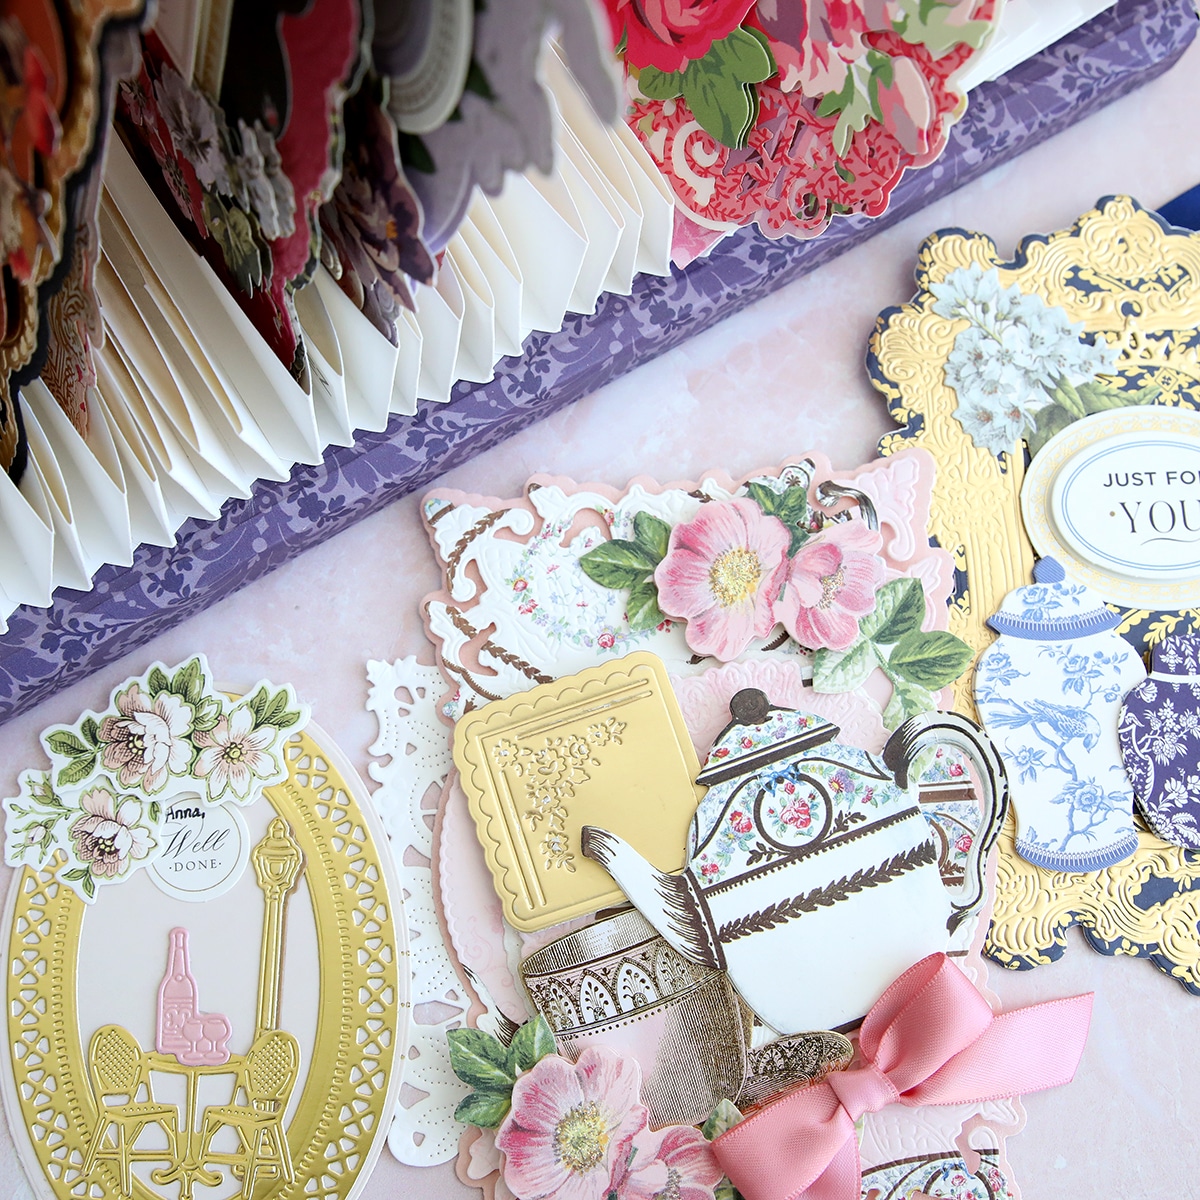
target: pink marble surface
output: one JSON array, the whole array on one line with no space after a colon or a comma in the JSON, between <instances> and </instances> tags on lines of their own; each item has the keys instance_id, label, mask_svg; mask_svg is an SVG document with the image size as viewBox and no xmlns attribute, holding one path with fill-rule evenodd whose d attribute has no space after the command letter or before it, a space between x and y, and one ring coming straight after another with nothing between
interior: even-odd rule
<instances>
[{"instance_id":1,"label":"pink marble surface","mask_svg":"<svg viewBox=\"0 0 1200 1200\"><path fill-rule=\"evenodd\" d=\"M530 474L549 471L620 486L639 473L674 480L720 465L735 474L779 459L790 447L820 446L844 469L868 460L888 423L861 365L876 312L910 296L915 250L924 234L947 225L987 231L1008 252L1023 233L1061 228L1105 194L1129 191L1147 205L1161 204L1200 180L1200 53L1198 42L1169 74L719 326L446 476L448 487L514 496ZM103 702L112 686L157 658L177 662L198 649L207 653L220 683L238 689L263 676L292 683L365 776L376 725L365 709L365 660L413 654L432 660L417 611L419 598L439 583L418 517L418 498L410 496L0 729L0 788L13 795L19 769L40 764L39 729ZM1173 1180L1200 1152L1195 1075L1200 1062L1200 1002L1144 962L1099 957L1075 934L1062 962L1021 975L992 970L990 982L1008 1007L1090 989L1096 993L1093 1033L1075 1084L1028 1100L1029 1128L1008 1146L1026 1200L1063 1196L1118 1196L1125 1200L1191 1194L1191 1185ZM364 1192L366 1200L471 1197L447 1166L423 1171L400 1166L385 1150ZM0 1197L29 1195L7 1132L0 1129ZM6 888L11 871L0 866L0 885Z\"/></svg>"}]
</instances>

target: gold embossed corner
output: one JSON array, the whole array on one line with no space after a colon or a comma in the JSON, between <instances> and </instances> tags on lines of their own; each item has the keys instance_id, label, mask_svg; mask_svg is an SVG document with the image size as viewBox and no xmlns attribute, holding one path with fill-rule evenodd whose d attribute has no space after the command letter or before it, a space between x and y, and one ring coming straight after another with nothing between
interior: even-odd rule
<instances>
[{"instance_id":1,"label":"gold embossed corner","mask_svg":"<svg viewBox=\"0 0 1200 1200\"><path fill-rule=\"evenodd\" d=\"M534 931L624 900L608 873L580 853L580 829L596 823L621 835L661 870L673 871L683 866L687 829L704 790L693 783L700 768L662 661L644 651L492 703L462 717L455 729L454 757L506 918L519 930Z\"/></svg>"},{"instance_id":2,"label":"gold embossed corner","mask_svg":"<svg viewBox=\"0 0 1200 1200\"><path fill-rule=\"evenodd\" d=\"M953 414L959 402L943 371L962 322L937 314L931 289L956 269L975 264L998 272L1001 285L1036 294L1119 352L1112 382L1131 393L1152 385L1159 389L1158 404L1200 407L1200 236L1172 229L1127 196L1107 198L1069 229L1025 239L1013 261L1004 261L991 239L954 230L934 234L922 244L916 273L918 292L911 302L880 314L870 345L867 368L901 430L880 440L883 455L918 444L932 453L938 464L929 531L953 555L962 585L950 614L950 629L980 653L994 637L985 623L1008 591L1029 581L1034 555L1021 518L1020 494L1025 472L1025 454L997 456L975 445ZM1030 967L1062 955L1066 928L1077 924L1100 952L1147 957L1190 990L1200 994L1200 940L1197 936L1200 866L1196 857L1143 831L1136 855L1117 866L1087 875L1054 874L1027 863L1015 854L1011 816L1000 841L1001 860L987 953L1006 967ZM1197 614L1123 610L1121 630L1148 644ZM956 708L973 714L972 671L956 684Z\"/></svg>"},{"instance_id":3,"label":"gold embossed corner","mask_svg":"<svg viewBox=\"0 0 1200 1200\"><path fill-rule=\"evenodd\" d=\"M358 1187L382 1143L398 1081L407 1012L405 941L385 885L385 871L360 806L317 742L308 733L296 733L285 746L290 775L284 783L265 790L268 799L303 859L317 940L319 1004L315 1045L301 1094L286 1124L294 1178L264 1178L255 1189L256 1200L346 1200ZM25 869L15 878L8 937L7 1032L15 1094L8 1095L10 1117L28 1131L22 1158L44 1193L58 1200L115 1200L124 1194L116 1161L100 1159L85 1179L80 1172L100 1115L89 1079L77 1004L80 938L86 904L49 871ZM135 1175L131 1187L132 1200L170 1200L170 1188L161 1195Z\"/></svg>"}]
</instances>

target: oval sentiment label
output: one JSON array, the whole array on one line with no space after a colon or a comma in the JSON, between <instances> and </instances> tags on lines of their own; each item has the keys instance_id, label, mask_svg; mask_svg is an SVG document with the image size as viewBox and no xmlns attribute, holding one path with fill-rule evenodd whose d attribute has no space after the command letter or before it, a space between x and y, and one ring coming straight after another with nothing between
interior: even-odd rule
<instances>
[{"instance_id":1,"label":"oval sentiment label","mask_svg":"<svg viewBox=\"0 0 1200 1200\"><path fill-rule=\"evenodd\" d=\"M1131 431L1084 446L1065 463L1055 477L1050 496L1051 517L1057 533L1074 552L1093 566L1131 579L1186 580L1200 575L1200 439L1180 432Z\"/></svg>"},{"instance_id":2,"label":"oval sentiment label","mask_svg":"<svg viewBox=\"0 0 1200 1200\"><path fill-rule=\"evenodd\" d=\"M246 868L250 850L250 838L244 818L233 804L205 805L198 798L175 798L164 812L159 854L147 869L156 885L169 896L188 901L205 901L223 894L234 886Z\"/></svg>"}]
</instances>

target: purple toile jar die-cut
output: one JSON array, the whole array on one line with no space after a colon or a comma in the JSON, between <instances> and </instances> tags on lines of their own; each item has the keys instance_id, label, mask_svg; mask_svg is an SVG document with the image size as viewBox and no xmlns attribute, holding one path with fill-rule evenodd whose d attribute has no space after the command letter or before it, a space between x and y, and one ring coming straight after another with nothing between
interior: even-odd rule
<instances>
[{"instance_id":1,"label":"purple toile jar die-cut","mask_svg":"<svg viewBox=\"0 0 1200 1200\"><path fill-rule=\"evenodd\" d=\"M1151 674L1126 695L1118 728L1123 761L1140 811L1152 830L1165 841L1200 850L1200 634L1171 634L1151 650Z\"/></svg>"}]
</instances>

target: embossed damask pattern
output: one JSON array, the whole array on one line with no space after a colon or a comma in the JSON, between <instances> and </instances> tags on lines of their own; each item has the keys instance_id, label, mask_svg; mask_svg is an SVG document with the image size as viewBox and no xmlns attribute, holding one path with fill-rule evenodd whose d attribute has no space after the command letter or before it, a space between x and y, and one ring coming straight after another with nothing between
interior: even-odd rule
<instances>
[{"instance_id":1,"label":"embossed damask pattern","mask_svg":"<svg viewBox=\"0 0 1200 1200\"><path fill-rule=\"evenodd\" d=\"M927 170L909 174L897 188L888 214L872 222L853 220L809 243L771 242L749 231L730 237L709 256L667 279L640 277L631 297L604 296L593 317L572 317L558 333L531 335L520 358L506 359L495 382L478 388L458 383L450 406L422 405L415 417L396 417L382 434L364 435L353 449L332 449L318 467L297 467L288 482L259 484L249 501L230 501L216 522L188 522L173 548L141 547L131 568L102 567L89 594L62 591L48 610L21 608L0 640L0 720L8 717L115 659L319 542L555 411L837 256L857 243L1163 72L1181 55L1196 34L1197 24L1190 0L1121 0L1089 24L995 82L978 87L942 158Z\"/></svg>"},{"instance_id":2,"label":"embossed damask pattern","mask_svg":"<svg viewBox=\"0 0 1200 1200\"><path fill-rule=\"evenodd\" d=\"M950 231L927 238L918 257L918 295L912 302L881 314L871 344L868 368L902 430L883 439L884 454L918 444L938 458L939 477L931 512L931 531L955 555L961 588L951 612L950 629L980 652L995 639L986 622L1008 591L1029 581L1034 555L1021 520L1020 493L1025 471L1022 456L998 456L975 445L953 413L958 400L942 373L960 322L936 315L930 288L956 269L975 263L999 271L1001 284L1039 295L1119 351L1113 381L1130 391L1152 384L1163 389L1159 403L1200 407L1200 236L1172 230L1127 197L1113 197L1085 215L1069 230L1025 240L1013 262L1003 262L989 238ZM1006 967L1021 969L1051 961L1064 953L1066 928L1077 923L1097 951L1148 958L1191 991L1200 994L1199 857L1141 830L1133 857L1095 873L1071 874L1038 868L1017 855L1011 817L1001 837L1001 862L987 953ZM1117 630L1142 647L1193 615L1128 610ZM970 672L957 685L956 708L973 713Z\"/></svg>"}]
</instances>

